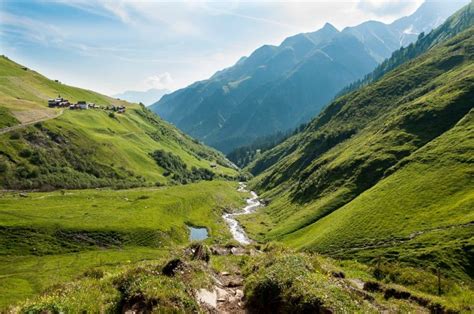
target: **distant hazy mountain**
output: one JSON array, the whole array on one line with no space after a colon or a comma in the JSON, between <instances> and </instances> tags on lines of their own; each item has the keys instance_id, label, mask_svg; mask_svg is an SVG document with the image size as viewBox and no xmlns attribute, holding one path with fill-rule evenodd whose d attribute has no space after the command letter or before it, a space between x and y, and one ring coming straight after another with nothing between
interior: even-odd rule
<instances>
[{"instance_id":1,"label":"distant hazy mountain","mask_svg":"<svg viewBox=\"0 0 474 314\"><path fill-rule=\"evenodd\" d=\"M141 102L147 106L152 104L160 100L162 96L169 92L169 90L163 89L150 89L146 91L126 91L122 93L111 96L117 98L131 102L135 103L139 103Z\"/></svg>"},{"instance_id":2,"label":"distant hazy mountain","mask_svg":"<svg viewBox=\"0 0 474 314\"><path fill-rule=\"evenodd\" d=\"M258 137L292 129L316 115L342 88L366 75L401 46L413 42L421 32L426 32L438 25L467 1L436 2L428 0L415 13L389 24L371 21L339 31L330 24L315 32L299 34L286 39L278 46L265 45L257 49L248 57L243 57L233 66L218 72L207 80L197 82L185 88L164 96L161 100L152 105L151 109L189 134L227 153L236 147L250 143Z\"/></svg>"}]
</instances>

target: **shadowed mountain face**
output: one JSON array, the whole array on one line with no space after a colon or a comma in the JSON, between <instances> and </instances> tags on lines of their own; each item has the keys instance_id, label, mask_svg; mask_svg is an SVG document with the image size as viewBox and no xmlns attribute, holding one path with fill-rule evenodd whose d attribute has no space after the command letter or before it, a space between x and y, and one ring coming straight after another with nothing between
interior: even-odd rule
<instances>
[{"instance_id":1,"label":"shadowed mountain face","mask_svg":"<svg viewBox=\"0 0 474 314\"><path fill-rule=\"evenodd\" d=\"M371 21L339 31L330 24L315 32L295 35L284 40L280 46L265 45L256 50L248 57L243 57L233 66L218 72L207 80L197 82L187 87L165 96L151 107L154 111L186 132L210 145L227 152L239 146L250 143L257 137L291 129L308 120L315 115L345 86L369 73L395 50L414 41L421 32L426 32L438 25L465 2L425 2L414 14L389 24Z\"/></svg>"}]
</instances>

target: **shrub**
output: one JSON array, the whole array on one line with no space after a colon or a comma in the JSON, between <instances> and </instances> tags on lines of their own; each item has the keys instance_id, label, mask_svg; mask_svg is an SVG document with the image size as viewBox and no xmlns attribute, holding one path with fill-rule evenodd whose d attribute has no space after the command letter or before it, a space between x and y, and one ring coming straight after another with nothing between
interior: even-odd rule
<instances>
[{"instance_id":1,"label":"shrub","mask_svg":"<svg viewBox=\"0 0 474 314\"><path fill-rule=\"evenodd\" d=\"M15 140L17 140L21 138L21 134L18 132L14 132L10 135L10 139Z\"/></svg>"},{"instance_id":2,"label":"shrub","mask_svg":"<svg viewBox=\"0 0 474 314\"><path fill-rule=\"evenodd\" d=\"M147 195L143 195L139 196L136 200L143 200L148 199L151 197Z\"/></svg>"},{"instance_id":3,"label":"shrub","mask_svg":"<svg viewBox=\"0 0 474 314\"><path fill-rule=\"evenodd\" d=\"M7 163L3 161L0 161L0 173L5 173L7 171L8 167Z\"/></svg>"},{"instance_id":4,"label":"shrub","mask_svg":"<svg viewBox=\"0 0 474 314\"><path fill-rule=\"evenodd\" d=\"M191 171L187 169L186 163L178 156L170 152L167 152L163 150L157 150L150 154L159 166L165 169L164 176L167 177L171 175L173 180L178 183L184 184L202 180L213 180L215 174L211 171L209 169L192 167Z\"/></svg>"},{"instance_id":5,"label":"shrub","mask_svg":"<svg viewBox=\"0 0 474 314\"><path fill-rule=\"evenodd\" d=\"M29 159L31 163L35 165L39 165L43 163L43 161L39 152L33 152Z\"/></svg>"},{"instance_id":6,"label":"shrub","mask_svg":"<svg viewBox=\"0 0 474 314\"><path fill-rule=\"evenodd\" d=\"M115 113L113 112L111 112L107 115L111 118L115 118Z\"/></svg>"},{"instance_id":7,"label":"shrub","mask_svg":"<svg viewBox=\"0 0 474 314\"><path fill-rule=\"evenodd\" d=\"M88 269L83 273L83 277L93 278L96 279L100 279L104 277L104 273L103 270L99 269Z\"/></svg>"},{"instance_id":8,"label":"shrub","mask_svg":"<svg viewBox=\"0 0 474 314\"><path fill-rule=\"evenodd\" d=\"M19 156L24 158L28 158L32 155L32 151L26 148L27 149L23 149L19 152Z\"/></svg>"},{"instance_id":9,"label":"shrub","mask_svg":"<svg viewBox=\"0 0 474 314\"><path fill-rule=\"evenodd\" d=\"M187 165L183 161L179 156L173 154L173 153L162 150L157 150L150 154L159 166L171 173L178 174L182 174L186 172Z\"/></svg>"}]
</instances>

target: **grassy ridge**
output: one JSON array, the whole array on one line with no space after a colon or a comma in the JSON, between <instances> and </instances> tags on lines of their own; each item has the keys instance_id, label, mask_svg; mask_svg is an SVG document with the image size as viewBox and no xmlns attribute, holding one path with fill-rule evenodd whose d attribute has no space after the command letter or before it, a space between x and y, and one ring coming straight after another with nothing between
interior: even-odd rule
<instances>
[{"instance_id":1,"label":"grassy ridge","mask_svg":"<svg viewBox=\"0 0 474 314\"><path fill-rule=\"evenodd\" d=\"M0 105L5 108L8 108L13 115L20 114L25 111L40 115L57 110L47 108L47 99L54 98L60 95L74 103L81 100L107 105L124 105L128 103L91 91L70 86L48 79L42 75L11 60L4 56L0 56Z\"/></svg>"},{"instance_id":2,"label":"grassy ridge","mask_svg":"<svg viewBox=\"0 0 474 314\"><path fill-rule=\"evenodd\" d=\"M201 144L162 120L142 106L121 101L89 91L68 86L52 81L31 70L24 70L21 66L3 57L0 60L0 80L5 83L0 89L0 110L9 113L0 122L5 126L36 119L40 119L57 114L59 109L46 108L47 99L60 94L71 101L84 100L102 105L124 105L128 108L125 114L110 115L107 111L98 109L79 111L66 110L57 118L39 123L0 135L0 186L9 189L85 188L106 186L131 187L168 183L170 180L163 175L164 170L158 166L150 155L154 151L159 149L171 152L181 158L189 169L193 167L208 169L221 176L233 176L237 173L220 153Z\"/></svg>"},{"instance_id":3,"label":"grassy ridge","mask_svg":"<svg viewBox=\"0 0 474 314\"><path fill-rule=\"evenodd\" d=\"M1 298L0 302L3 306L39 292L48 286L65 280L69 280L89 267L104 264L115 264L155 257L162 249L188 241L187 224L207 227L211 240L225 242L231 237L221 218L223 209L241 207L243 194L236 191L237 185L231 182L213 181L172 187L123 190L71 190L66 192L30 193L27 198L19 197L17 193L5 193L0 198L0 292Z\"/></svg>"},{"instance_id":4,"label":"grassy ridge","mask_svg":"<svg viewBox=\"0 0 474 314\"><path fill-rule=\"evenodd\" d=\"M442 43L424 54L389 73L376 82L336 100L301 133L266 153L249 168L255 172L263 171L253 182L255 187L266 192L262 195L270 201L269 206L253 217L241 217L247 229L261 240L278 239L297 247L348 257L360 256L367 260L382 255L397 261L444 267L454 275L465 278L472 277L472 225L472 212L472 157L469 153L473 148L472 127L472 106L474 80L473 47L474 30L472 27L450 40ZM453 254L443 257L447 249ZM350 248L359 248L355 254Z\"/></svg>"}]
</instances>

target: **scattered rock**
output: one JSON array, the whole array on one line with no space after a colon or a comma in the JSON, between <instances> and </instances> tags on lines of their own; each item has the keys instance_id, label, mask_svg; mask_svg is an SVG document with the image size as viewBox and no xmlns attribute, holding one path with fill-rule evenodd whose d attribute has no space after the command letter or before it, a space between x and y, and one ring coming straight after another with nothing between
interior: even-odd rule
<instances>
[{"instance_id":1,"label":"scattered rock","mask_svg":"<svg viewBox=\"0 0 474 314\"><path fill-rule=\"evenodd\" d=\"M250 249L249 254L251 256L256 256L262 253L261 251L254 249Z\"/></svg>"},{"instance_id":2,"label":"scattered rock","mask_svg":"<svg viewBox=\"0 0 474 314\"><path fill-rule=\"evenodd\" d=\"M217 293L217 301L220 302L226 302L229 297L229 293L225 290L221 288L217 287L215 289Z\"/></svg>"},{"instance_id":3,"label":"scattered rock","mask_svg":"<svg viewBox=\"0 0 474 314\"><path fill-rule=\"evenodd\" d=\"M211 275L211 277L216 285L223 286L223 284L219 278L217 278L213 275Z\"/></svg>"},{"instance_id":4,"label":"scattered rock","mask_svg":"<svg viewBox=\"0 0 474 314\"><path fill-rule=\"evenodd\" d=\"M236 303L238 300L236 297L232 296L230 296L228 300L229 303Z\"/></svg>"},{"instance_id":5,"label":"scattered rock","mask_svg":"<svg viewBox=\"0 0 474 314\"><path fill-rule=\"evenodd\" d=\"M242 290L238 289L235 291L235 296L240 299L242 299L244 296L244 294Z\"/></svg>"},{"instance_id":6,"label":"scattered rock","mask_svg":"<svg viewBox=\"0 0 474 314\"><path fill-rule=\"evenodd\" d=\"M191 245L191 248L193 253L192 258L195 260L201 260L207 262L209 262L210 258L210 252L208 247L200 243L196 243L196 244Z\"/></svg>"},{"instance_id":7,"label":"scattered rock","mask_svg":"<svg viewBox=\"0 0 474 314\"><path fill-rule=\"evenodd\" d=\"M173 276L184 266L184 262L183 262L179 259L174 259L170 261L163 267L162 272L164 275L169 276Z\"/></svg>"},{"instance_id":8,"label":"scattered rock","mask_svg":"<svg viewBox=\"0 0 474 314\"><path fill-rule=\"evenodd\" d=\"M214 255L222 256L225 255L229 255L230 253L230 249L218 246L215 246L211 247L211 253Z\"/></svg>"},{"instance_id":9,"label":"scattered rock","mask_svg":"<svg viewBox=\"0 0 474 314\"><path fill-rule=\"evenodd\" d=\"M217 294L215 290L211 291L210 291L206 289L199 289L196 294L196 297L198 301L207 305L215 309L217 306Z\"/></svg>"},{"instance_id":10,"label":"scattered rock","mask_svg":"<svg viewBox=\"0 0 474 314\"><path fill-rule=\"evenodd\" d=\"M367 290L365 289L364 288L364 284L365 284L362 280L358 279L348 279L348 281L352 283L356 288L362 290Z\"/></svg>"},{"instance_id":11,"label":"scattered rock","mask_svg":"<svg viewBox=\"0 0 474 314\"><path fill-rule=\"evenodd\" d=\"M23 192L18 194L20 195L19 196L24 198L28 197L28 194Z\"/></svg>"},{"instance_id":12,"label":"scattered rock","mask_svg":"<svg viewBox=\"0 0 474 314\"><path fill-rule=\"evenodd\" d=\"M240 278L234 278L232 279L227 282L226 287L232 288L235 287L239 287L243 285L243 280Z\"/></svg>"},{"instance_id":13,"label":"scattered rock","mask_svg":"<svg viewBox=\"0 0 474 314\"><path fill-rule=\"evenodd\" d=\"M222 274L220 275L225 276L229 276L230 274L230 273L225 271L220 273Z\"/></svg>"},{"instance_id":14,"label":"scattered rock","mask_svg":"<svg viewBox=\"0 0 474 314\"><path fill-rule=\"evenodd\" d=\"M234 248L230 248L232 249L230 250L233 255L244 255L246 254L246 250L244 248L240 247L232 247Z\"/></svg>"},{"instance_id":15,"label":"scattered rock","mask_svg":"<svg viewBox=\"0 0 474 314\"><path fill-rule=\"evenodd\" d=\"M345 278L345 274L341 271L337 272L338 271L332 271L331 274L334 278L339 278L343 279Z\"/></svg>"}]
</instances>

